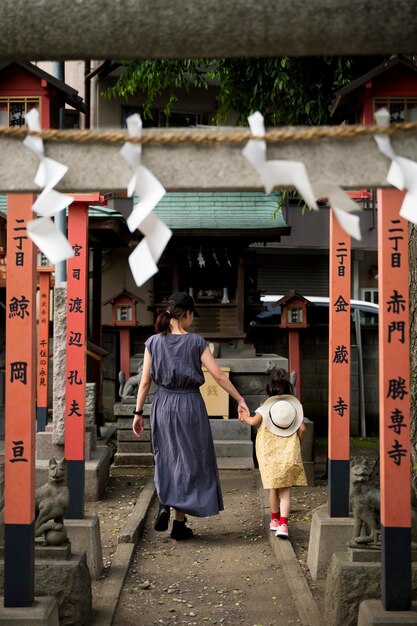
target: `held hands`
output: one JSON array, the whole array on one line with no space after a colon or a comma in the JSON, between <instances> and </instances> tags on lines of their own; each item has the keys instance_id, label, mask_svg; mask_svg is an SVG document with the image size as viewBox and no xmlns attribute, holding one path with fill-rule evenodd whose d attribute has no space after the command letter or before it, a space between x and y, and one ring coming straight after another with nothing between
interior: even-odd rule
<instances>
[{"instance_id":1,"label":"held hands","mask_svg":"<svg viewBox=\"0 0 417 626\"><path fill-rule=\"evenodd\" d=\"M249 417L250 412L244 399L242 397L241 399L238 403L238 417L239 421L246 421L244 417Z\"/></svg>"},{"instance_id":2,"label":"held hands","mask_svg":"<svg viewBox=\"0 0 417 626\"><path fill-rule=\"evenodd\" d=\"M141 437L144 431L144 421L142 416L136 415L135 414L133 421L132 428L134 433L137 438Z\"/></svg>"},{"instance_id":3,"label":"held hands","mask_svg":"<svg viewBox=\"0 0 417 626\"><path fill-rule=\"evenodd\" d=\"M239 421L245 422L246 423L250 423L249 418L250 418L250 414L249 411L245 411L244 413L243 410L241 414L240 412L238 416Z\"/></svg>"}]
</instances>

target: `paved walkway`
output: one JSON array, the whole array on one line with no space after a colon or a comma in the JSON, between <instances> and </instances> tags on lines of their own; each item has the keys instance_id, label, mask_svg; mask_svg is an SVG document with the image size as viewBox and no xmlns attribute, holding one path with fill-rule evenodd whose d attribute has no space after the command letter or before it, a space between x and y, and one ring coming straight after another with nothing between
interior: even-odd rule
<instances>
[{"instance_id":1,"label":"paved walkway","mask_svg":"<svg viewBox=\"0 0 417 626\"><path fill-rule=\"evenodd\" d=\"M119 542L107 577L104 581L95 614L94 626L120 626L161 624L241 624L251 626L258 624L302 624L306 626L319 626L322 622L314 599L300 567L290 542L278 539L269 530L269 508L256 471L220 471L226 510L214 518L190 519L196 537L187 542L173 542L167 533L155 533L152 522L156 509L153 480L149 481L140 496L133 512L119 534Z\"/></svg>"}]
</instances>

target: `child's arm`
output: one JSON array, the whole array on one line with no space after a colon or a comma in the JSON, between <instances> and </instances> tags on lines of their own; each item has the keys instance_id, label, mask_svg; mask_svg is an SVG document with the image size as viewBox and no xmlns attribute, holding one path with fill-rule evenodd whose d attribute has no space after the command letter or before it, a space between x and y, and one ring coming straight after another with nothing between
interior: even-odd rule
<instances>
[{"instance_id":1,"label":"child's arm","mask_svg":"<svg viewBox=\"0 0 417 626\"><path fill-rule=\"evenodd\" d=\"M302 422L297 432L298 438L299 436L300 443L302 443L305 435L306 429L304 422Z\"/></svg>"},{"instance_id":2,"label":"child's arm","mask_svg":"<svg viewBox=\"0 0 417 626\"><path fill-rule=\"evenodd\" d=\"M247 411L246 413L242 412L239 416L239 420L244 422L252 426L259 426L262 421L262 417L259 413L255 413L252 417Z\"/></svg>"}]
</instances>

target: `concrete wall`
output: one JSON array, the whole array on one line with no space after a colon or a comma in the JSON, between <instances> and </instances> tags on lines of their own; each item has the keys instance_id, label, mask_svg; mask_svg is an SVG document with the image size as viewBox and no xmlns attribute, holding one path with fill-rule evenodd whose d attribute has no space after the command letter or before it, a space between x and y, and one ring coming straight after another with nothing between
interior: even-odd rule
<instances>
[{"instance_id":1,"label":"concrete wall","mask_svg":"<svg viewBox=\"0 0 417 626\"><path fill-rule=\"evenodd\" d=\"M148 307L151 303L150 297L153 286L153 279L151 279L139 288L136 285L133 279L128 262L128 257L131 253L133 249L125 248L111 248L103 250L102 271L102 302L119 293L124 288L134 294L143 299L145 303L139 302L137 305L137 318L140 325L153 325L153 314L148 311ZM102 324L107 325L111 323L111 305L108 304L102 307Z\"/></svg>"}]
</instances>

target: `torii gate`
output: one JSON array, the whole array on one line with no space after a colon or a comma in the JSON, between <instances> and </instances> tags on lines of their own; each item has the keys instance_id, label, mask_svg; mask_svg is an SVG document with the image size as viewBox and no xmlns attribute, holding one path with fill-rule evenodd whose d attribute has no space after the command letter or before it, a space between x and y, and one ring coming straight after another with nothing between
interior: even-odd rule
<instances>
[{"instance_id":1,"label":"torii gate","mask_svg":"<svg viewBox=\"0 0 417 626\"><path fill-rule=\"evenodd\" d=\"M66 3L62 1L59 24L45 32L48 15L36 13L43 9L17 0L0 25L0 58L64 58L69 55L75 58L148 58L157 52L160 56L208 56L214 52L216 56L308 54L348 54L415 53L415 6L412 0L403 3L401 11L393 12L391 3L378 1L371 12L368 2L357 8L348 22L343 18L345 7L342 0L332 3L332 20L327 20L328 2L305 3L304 8L286 6L282 8L266 1L256 3L256 10L251 2L228 3L227 15L223 5L216 8L200 0L194 3L189 19L185 20L181 10L165 12L166 6L145 13L136 30L127 27L136 21L136 4L131 2L123 12L116 12L103 27L100 41L88 29L90 22L81 13L75 18ZM200 147L184 148L175 148L175 159L171 149L164 157L159 147L147 149L144 162L151 161L153 171L167 189L258 189L262 186L256 176L235 150L234 162L225 181L223 173L233 151L227 146L206 151L202 160ZM270 150L270 158L291 158L304 162L311 177L318 179L322 170L344 187L386 187L387 160L376 151L372 138L364 141L355 140L353 154L345 142L329 140L327 154L317 156L315 144L306 150L305 146L275 147ZM102 168L99 172L89 156L79 147L58 146L47 150L52 158L59 152L59 160L71 163L71 173L58 188L62 191L84 191L91 188L112 191L125 189L129 176L116 148L105 150L106 160L100 159ZM10 157L0 172L0 189L9 192L36 191L33 183L34 163L13 140L1 139L0 146L8 150ZM151 27L160 37L161 49L152 38L152 49L146 49L146 28ZM276 38L277 28L289 18L297 28ZM97 10L102 15L102 2L95 0L88 4L92 23ZM397 141L397 149L405 154L412 141L406 139ZM78 33L77 42L68 35L74 27ZM16 163L20 164L19 177L15 177ZM255 35L249 43L246 35L251 32ZM406 449L406 456L401 456L405 466L409 453ZM208 8L211 20L203 19ZM167 24L169 35L160 25ZM34 24L40 25L36 36ZM114 33L121 35L116 43ZM235 19L238 11L240 20Z\"/></svg>"}]
</instances>

